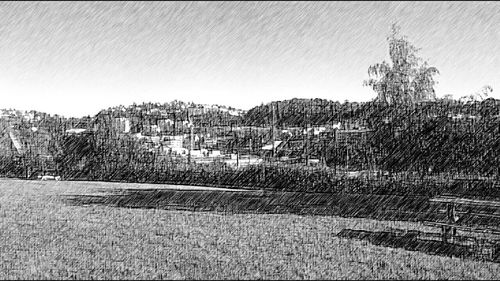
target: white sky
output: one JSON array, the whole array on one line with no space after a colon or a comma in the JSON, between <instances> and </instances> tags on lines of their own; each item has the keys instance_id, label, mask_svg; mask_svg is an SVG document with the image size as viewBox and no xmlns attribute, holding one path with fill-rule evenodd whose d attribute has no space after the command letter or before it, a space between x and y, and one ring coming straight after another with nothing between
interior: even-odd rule
<instances>
[{"instance_id":1,"label":"white sky","mask_svg":"<svg viewBox=\"0 0 500 281\"><path fill-rule=\"evenodd\" d=\"M376 95L362 85L369 65L389 58L386 37L393 21L399 22L403 31L416 46L422 48L421 55L441 71L436 89L439 96L452 93L456 98L476 91L486 84L493 86L493 97L500 98L500 4L493 2L330 2L145 2L96 2L28 2L24 3L2 2L0 6L0 108L32 109L69 116L95 115L102 108L146 102L168 102L175 99L200 103L219 104L248 109L261 103L298 97L338 100L367 101Z\"/></svg>"}]
</instances>

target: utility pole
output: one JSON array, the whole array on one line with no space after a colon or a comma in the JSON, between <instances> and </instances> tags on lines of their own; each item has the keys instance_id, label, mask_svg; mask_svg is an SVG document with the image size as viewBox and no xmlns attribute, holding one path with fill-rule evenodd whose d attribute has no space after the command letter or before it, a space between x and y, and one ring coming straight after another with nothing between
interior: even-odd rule
<instances>
[{"instance_id":1,"label":"utility pole","mask_svg":"<svg viewBox=\"0 0 500 281\"><path fill-rule=\"evenodd\" d=\"M194 146L193 129L193 125L191 122L191 117L189 113L189 109L188 107L187 114L188 125L190 128L190 146L188 154L188 164L191 164L191 153Z\"/></svg>"},{"instance_id":2,"label":"utility pole","mask_svg":"<svg viewBox=\"0 0 500 281\"><path fill-rule=\"evenodd\" d=\"M193 150L194 148L194 127L193 129L194 125L191 122L191 120L189 120L190 132L190 150Z\"/></svg>"},{"instance_id":3,"label":"utility pole","mask_svg":"<svg viewBox=\"0 0 500 281\"><path fill-rule=\"evenodd\" d=\"M237 133L237 131L234 132L235 137L236 153L236 160L237 168L239 168L239 141Z\"/></svg>"},{"instance_id":4,"label":"utility pole","mask_svg":"<svg viewBox=\"0 0 500 281\"><path fill-rule=\"evenodd\" d=\"M346 172L350 171L349 170L349 145L347 145L346 154Z\"/></svg>"},{"instance_id":5,"label":"utility pole","mask_svg":"<svg viewBox=\"0 0 500 281\"><path fill-rule=\"evenodd\" d=\"M309 122L310 122L308 113L307 108L304 108L304 112L305 116L304 120L305 130L305 165L308 166L309 164ZM309 106L310 108L310 104L309 102Z\"/></svg>"},{"instance_id":6,"label":"utility pole","mask_svg":"<svg viewBox=\"0 0 500 281\"><path fill-rule=\"evenodd\" d=\"M337 128L335 128L334 131L334 174L337 175L337 138Z\"/></svg>"},{"instance_id":7,"label":"utility pole","mask_svg":"<svg viewBox=\"0 0 500 281\"><path fill-rule=\"evenodd\" d=\"M275 108L273 103L271 103L272 111L272 126L271 130L272 138L272 162L274 162L275 154L275 125L276 119L275 112Z\"/></svg>"},{"instance_id":8,"label":"utility pole","mask_svg":"<svg viewBox=\"0 0 500 281\"><path fill-rule=\"evenodd\" d=\"M174 110L173 115L173 135L176 136L176 114Z\"/></svg>"}]
</instances>

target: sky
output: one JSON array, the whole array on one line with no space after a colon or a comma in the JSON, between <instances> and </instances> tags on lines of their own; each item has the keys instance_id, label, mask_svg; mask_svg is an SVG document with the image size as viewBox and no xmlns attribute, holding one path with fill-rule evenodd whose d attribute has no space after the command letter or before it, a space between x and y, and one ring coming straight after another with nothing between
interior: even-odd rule
<instances>
[{"instance_id":1,"label":"sky","mask_svg":"<svg viewBox=\"0 0 500 281\"><path fill-rule=\"evenodd\" d=\"M205 104L218 104L247 109L270 101L296 98L320 98L342 101L369 101L377 95L362 83L368 78L367 69L372 64L389 59L386 39L392 23L396 22L411 42L421 49L420 55L440 71L435 89L438 97L450 94L456 98L479 91L486 84L493 88L492 97L500 98L500 3L492 2L20 2L0 2L0 108L30 109L72 117L96 114L99 110L114 106L146 102L168 102L175 100Z\"/></svg>"}]
</instances>

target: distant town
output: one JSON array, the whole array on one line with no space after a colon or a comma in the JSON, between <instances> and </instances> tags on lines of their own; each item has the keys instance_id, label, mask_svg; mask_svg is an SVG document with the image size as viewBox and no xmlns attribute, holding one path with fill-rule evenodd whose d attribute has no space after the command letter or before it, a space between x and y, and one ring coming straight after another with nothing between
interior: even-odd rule
<instances>
[{"instance_id":1,"label":"distant town","mask_svg":"<svg viewBox=\"0 0 500 281\"><path fill-rule=\"evenodd\" d=\"M104 110L92 117L70 118L33 111L20 111L12 109L3 109L0 120L3 133L1 147L3 154L16 159L29 159L35 165L28 168L26 176L31 178L33 173L57 173L55 157L63 153L61 144L56 141L71 137L102 137L109 141L134 140L136 152L152 153L157 157L173 157L196 163L208 163L219 161L236 168L259 164L265 161L311 165L326 165L325 146L330 144L336 132L339 142L358 141L369 131L361 121L346 120L342 122L334 119L319 124L317 118L308 124L283 124L282 116L284 112L276 109L286 103L273 103L271 110L265 120L248 120L248 116L257 110L245 111L219 105L199 105L175 101L170 103L160 104L145 103L141 105L121 106ZM298 100L289 101L294 106L305 105L306 100ZM331 102L319 99L323 106ZM84 147L76 147L73 149L84 149Z\"/></svg>"},{"instance_id":2,"label":"distant town","mask_svg":"<svg viewBox=\"0 0 500 281\"><path fill-rule=\"evenodd\" d=\"M413 170L421 173L448 172L458 165L442 166L448 160L429 154L434 160L433 165L427 165L422 153L415 159L404 160L402 155L399 160L414 165L411 169L396 164L388 156L393 155L399 141L412 136L412 141L419 141L412 149L420 149L427 145L426 126L433 125L437 133L445 133L447 127L453 128L455 134L484 130L482 122L498 118L499 101L491 98L483 101L460 101L443 98L411 105L412 111L419 113L407 116L383 109L375 101L363 103L351 102L342 103L319 99L296 99L260 105L247 111L216 105L200 105L178 101L163 104L147 103L109 108L92 117L70 118L33 111L22 112L14 109L3 109L0 121L1 130L2 174L33 179L45 175L60 176L64 179L96 177L97 170L117 169L121 165L134 162L157 166L176 161L177 165L220 165L233 169L239 169L254 165L271 164L294 167L322 167L337 173L348 175L370 174L381 175L400 170ZM468 171L468 167L478 169L477 165L460 165L462 172ZM400 105L392 109L400 111L411 110ZM408 152L407 142L400 148ZM437 154L446 147L430 151ZM448 147L456 153L461 150ZM453 157L453 153L445 156ZM484 148L488 151L494 148Z\"/></svg>"}]
</instances>

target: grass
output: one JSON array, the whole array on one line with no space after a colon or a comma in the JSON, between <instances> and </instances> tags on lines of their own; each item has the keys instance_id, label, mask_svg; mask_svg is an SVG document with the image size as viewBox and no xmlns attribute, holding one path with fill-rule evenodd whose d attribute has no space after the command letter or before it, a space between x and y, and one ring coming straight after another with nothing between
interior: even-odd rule
<instances>
[{"instance_id":1,"label":"grass","mask_svg":"<svg viewBox=\"0 0 500 281\"><path fill-rule=\"evenodd\" d=\"M303 216L288 214L225 214L213 212L197 212L115 207L102 205L75 206L64 203L60 195L97 195L102 192L102 186L109 189L137 187L133 184L113 184L82 182L46 182L2 179L0 185L0 279L226 279L500 279L500 264L430 255L422 253L372 245L367 242L336 237L337 233L346 228L374 231L388 228L411 229L422 228L418 224L407 222L392 222L355 218L343 218L331 216Z\"/></svg>"}]
</instances>

